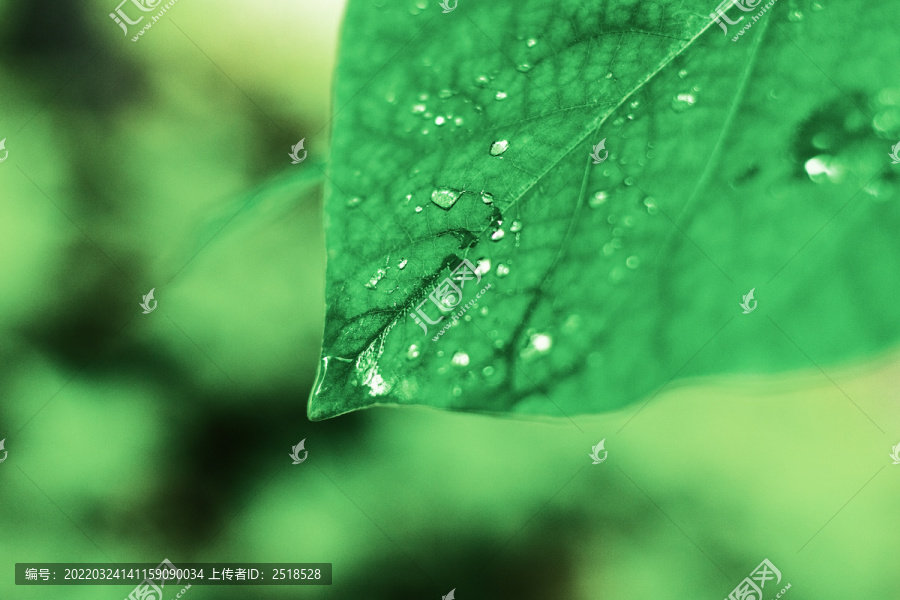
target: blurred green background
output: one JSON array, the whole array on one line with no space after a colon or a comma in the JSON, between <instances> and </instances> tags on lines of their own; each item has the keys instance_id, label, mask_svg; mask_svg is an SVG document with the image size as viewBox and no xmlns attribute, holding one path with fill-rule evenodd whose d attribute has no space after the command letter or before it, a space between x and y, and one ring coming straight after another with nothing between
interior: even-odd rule
<instances>
[{"instance_id":1,"label":"blurred green background","mask_svg":"<svg viewBox=\"0 0 900 600\"><path fill-rule=\"evenodd\" d=\"M331 82L343 3L180 1L135 44L108 17L116 2L3 0L0 4L0 129L10 156L0 167L0 431L10 455L0 468L0 599L124 599L132 587L15 587L12 568L15 562L304 561L334 563L334 584L329 587L192 587L188 598L439 598L455 587L458 599L723 598L766 557L792 585L786 598L899 598L900 466L890 465L889 448L900 441L896 396L900 359L896 352L824 374L817 370L769 378L710 379L668 387L630 422L638 405L607 415L569 420L504 419L417 409L377 408L314 424L306 419L306 403L318 359L324 309L324 241L320 198L328 147ZM310 156L301 165L291 166L288 151L302 137ZM588 452L602 438L610 454L606 463L591 466ZM305 437L309 459L291 466L289 448ZM153 287L159 305L143 316L138 302ZM848 395L886 432L860 414Z\"/></svg>"}]
</instances>

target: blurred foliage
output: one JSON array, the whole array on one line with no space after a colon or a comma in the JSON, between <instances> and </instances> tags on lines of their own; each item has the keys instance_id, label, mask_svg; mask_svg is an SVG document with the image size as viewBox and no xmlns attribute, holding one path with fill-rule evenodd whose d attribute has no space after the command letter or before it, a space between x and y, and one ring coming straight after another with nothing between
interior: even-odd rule
<instances>
[{"instance_id":1,"label":"blurred foliage","mask_svg":"<svg viewBox=\"0 0 900 600\"><path fill-rule=\"evenodd\" d=\"M3 0L0 6L0 137L11 154L0 167L0 432L10 455L0 466L0 599L121 600L131 587L14 587L11 565L24 561L324 561L334 563L334 586L301 590L307 598L437 598L456 587L458 599L722 598L765 556L794 584L787 598L890 598L900 594L897 572L897 475L886 454L900 430L895 391L900 362L895 354L821 373L810 363L792 375L700 381L666 388L633 419L634 409L578 419L500 419L417 408L369 410L313 424L304 417L323 331L325 255L320 200L327 168L331 76L341 7L324 3L215 3L181 0L135 44L108 17L114 2ZM184 597L200 599L295 598L291 588L194 587ZM288 148L304 137L310 155L302 165L289 165ZM605 437L610 454L603 465L590 465L589 447ZM289 448L306 437L309 460L291 466ZM137 303L153 287L159 305L145 316ZM409 4L427 18L441 14L438 6ZM696 360L712 360L721 349L708 347ZM873 263L889 272L889 258Z\"/></svg>"}]
</instances>

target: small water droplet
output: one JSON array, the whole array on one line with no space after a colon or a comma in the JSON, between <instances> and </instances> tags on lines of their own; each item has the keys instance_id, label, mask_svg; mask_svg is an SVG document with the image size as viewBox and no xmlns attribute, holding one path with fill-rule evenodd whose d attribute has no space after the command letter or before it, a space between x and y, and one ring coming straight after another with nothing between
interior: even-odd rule
<instances>
[{"instance_id":1,"label":"small water droplet","mask_svg":"<svg viewBox=\"0 0 900 600\"><path fill-rule=\"evenodd\" d=\"M457 126L459 126L463 125L464 121L462 117L456 117L454 120L454 124Z\"/></svg>"},{"instance_id":2,"label":"small water droplet","mask_svg":"<svg viewBox=\"0 0 900 600\"><path fill-rule=\"evenodd\" d=\"M567 333L571 334L575 333L581 329L582 320L579 315L574 314L569 316L566 320L563 325L563 331Z\"/></svg>"},{"instance_id":3,"label":"small water droplet","mask_svg":"<svg viewBox=\"0 0 900 600\"><path fill-rule=\"evenodd\" d=\"M670 107L677 113L682 113L696 104L696 97L690 93L679 93L673 100Z\"/></svg>"},{"instance_id":4,"label":"small water droplet","mask_svg":"<svg viewBox=\"0 0 900 600\"><path fill-rule=\"evenodd\" d=\"M626 266L631 269L637 269L640 264L640 259L636 256L631 256L626 259Z\"/></svg>"},{"instance_id":5,"label":"small water droplet","mask_svg":"<svg viewBox=\"0 0 900 600\"><path fill-rule=\"evenodd\" d=\"M437 116L434 121L437 126L442 126L446 121L445 117L441 116Z\"/></svg>"},{"instance_id":6,"label":"small water droplet","mask_svg":"<svg viewBox=\"0 0 900 600\"><path fill-rule=\"evenodd\" d=\"M526 45L530 48L533 47L537 44L537 40L534 38L530 38L526 41Z\"/></svg>"},{"instance_id":7,"label":"small water droplet","mask_svg":"<svg viewBox=\"0 0 900 600\"><path fill-rule=\"evenodd\" d=\"M605 191L599 191L594 194L588 199L588 203L590 207L595 208L605 203L609 197L609 194Z\"/></svg>"},{"instance_id":8,"label":"small water droplet","mask_svg":"<svg viewBox=\"0 0 900 600\"><path fill-rule=\"evenodd\" d=\"M659 211L655 201L652 197L648 197L643 200L643 203L647 209L648 214L655 214Z\"/></svg>"},{"instance_id":9,"label":"small water droplet","mask_svg":"<svg viewBox=\"0 0 900 600\"><path fill-rule=\"evenodd\" d=\"M788 20L792 22L798 22L802 21L804 17L800 9L790 12L788 16Z\"/></svg>"},{"instance_id":10,"label":"small water droplet","mask_svg":"<svg viewBox=\"0 0 900 600\"><path fill-rule=\"evenodd\" d=\"M611 79L613 78L613 74L612 72L608 72L608 74L604 77L607 79Z\"/></svg>"},{"instance_id":11,"label":"small water droplet","mask_svg":"<svg viewBox=\"0 0 900 600\"><path fill-rule=\"evenodd\" d=\"M528 72L531 68L531 64L529 63L522 63L517 66L517 70L521 72Z\"/></svg>"},{"instance_id":12,"label":"small water droplet","mask_svg":"<svg viewBox=\"0 0 900 600\"><path fill-rule=\"evenodd\" d=\"M496 229L491 236L491 240L494 241L500 241L505 235L505 233L503 229Z\"/></svg>"},{"instance_id":13,"label":"small water droplet","mask_svg":"<svg viewBox=\"0 0 900 600\"><path fill-rule=\"evenodd\" d=\"M397 265L400 270L404 269L408 262L408 259L402 259Z\"/></svg>"},{"instance_id":14,"label":"small water droplet","mask_svg":"<svg viewBox=\"0 0 900 600\"><path fill-rule=\"evenodd\" d=\"M498 278L503 278L507 276L510 272L510 268L506 265L500 263L497 267L496 272Z\"/></svg>"},{"instance_id":15,"label":"small water droplet","mask_svg":"<svg viewBox=\"0 0 900 600\"><path fill-rule=\"evenodd\" d=\"M439 98L445 99L450 98L453 94L452 90L447 89L443 89L438 94Z\"/></svg>"},{"instance_id":16,"label":"small water droplet","mask_svg":"<svg viewBox=\"0 0 900 600\"><path fill-rule=\"evenodd\" d=\"M434 190L431 197L432 202L443 209L448 210L454 206L461 194L461 192L450 189L444 188Z\"/></svg>"},{"instance_id":17,"label":"small water droplet","mask_svg":"<svg viewBox=\"0 0 900 600\"><path fill-rule=\"evenodd\" d=\"M481 76L476 77L476 84L480 87L484 87L489 83L489 79L488 77L484 75L479 75Z\"/></svg>"},{"instance_id":18,"label":"small water droplet","mask_svg":"<svg viewBox=\"0 0 900 600\"><path fill-rule=\"evenodd\" d=\"M421 104L417 104L413 105L412 110L413 114L420 114L425 112L426 111L426 107L425 105L420 103Z\"/></svg>"},{"instance_id":19,"label":"small water droplet","mask_svg":"<svg viewBox=\"0 0 900 600\"><path fill-rule=\"evenodd\" d=\"M485 192L482 192L481 196L484 203L487 204L492 204L494 199L493 195L489 193Z\"/></svg>"},{"instance_id":20,"label":"small water droplet","mask_svg":"<svg viewBox=\"0 0 900 600\"><path fill-rule=\"evenodd\" d=\"M824 10L824 8L822 4L818 2L813 2L811 5L811 9L815 12L819 12L823 10Z\"/></svg>"},{"instance_id":21,"label":"small water droplet","mask_svg":"<svg viewBox=\"0 0 900 600\"><path fill-rule=\"evenodd\" d=\"M495 95L495 99L499 101L502 100L506 99L508 95L507 93L502 91L498 91Z\"/></svg>"},{"instance_id":22,"label":"small water droplet","mask_svg":"<svg viewBox=\"0 0 900 600\"><path fill-rule=\"evenodd\" d=\"M688 73L689 72L685 69L681 69L678 74L681 79L683 79L687 77Z\"/></svg>"},{"instance_id":23,"label":"small water droplet","mask_svg":"<svg viewBox=\"0 0 900 600\"><path fill-rule=\"evenodd\" d=\"M522 227L522 223L519 221L513 221L510 227L510 231L515 233L521 231Z\"/></svg>"},{"instance_id":24,"label":"small water droplet","mask_svg":"<svg viewBox=\"0 0 900 600\"><path fill-rule=\"evenodd\" d=\"M490 152L491 156L498 156L502 154L507 150L509 146L509 142L506 140L500 140L495 142L491 145Z\"/></svg>"},{"instance_id":25,"label":"small water droplet","mask_svg":"<svg viewBox=\"0 0 900 600\"><path fill-rule=\"evenodd\" d=\"M495 368L492 366L488 365L482 369L482 372L485 377L491 377L495 372Z\"/></svg>"},{"instance_id":26,"label":"small water droplet","mask_svg":"<svg viewBox=\"0 0 900 600\"><path fill-rule=\"evenodd\" d=\"M359 205L362 201L362 198L358 197L352 197L347 201L347 205L350 207L355 207Z\"/></svg>"},{"instance_id":27,"label":"small water droplet","mask_svg":"<svg viewBox=\"0 0 900 600\"><path fill-rule=\"evenodd\" d=\"M423 102L425 101L429 98L429 94L424 92L420 94L419 93L418 99Z\"/></svg>"},{"instance_id":28,"label":"small water droplet","mask_svg":"<svg viewBox=\"0 0 900 600\"><path fill-rule=\"evenodd\" d=\"M418 206L415 208L415 212L418 213L422 212L423 208L424 207Z\"/></svg>"},{"instance_id":29,"label":"small water droplet","mask_svg":"<svg viewBox=\"0 0 900 600\"><path fill-rule=\"evenodd\" d=\"M623 181L624 185L629 186L633 185L634 183L633 178L629 177L626 177Z\"/></svg>"},{"instance_id":30,"label":"small water droplet","mask_svg":"<svg viewBox=\"0 0 900 600\"><path fill-rule=\"evenodd\" d=\"M465 352L460 350L456 352L452 358L451 363L455 366L460 367L464 367L468 366L469 362L469 355Z\"/></svg>"},{"instance_id":31,"label":"small water droplet","mask_svg":"<svg viewBox=\"0 0 900 600\"><path fill-rule=\"evenodd\" d=\"M486 316L489 312L489 310L487 306L485 306L480 309L480 314L484 316Z\"/></svg>"},{"instance_id":32,"label":"small water droplet","mask_svg":"<svg viewBox=\"0 0 900 600\"><path fill-rule=\"evenodd\" d=\"M408 349L407 354L407 358L411 360L419 357L420 353L420 347L416 344L412 344Z\"/></svg>"},{"instance_id":33,"label":"small water droplet","mask_svg":"<svg viewBox=\"0 0 900 600\"><path fill-rule=\"evenodd\" d=\"M640 101L639 100L635 100L630 103L630 107L633 109L637 109L640 105Z\"/></svg>"}]
</instances>

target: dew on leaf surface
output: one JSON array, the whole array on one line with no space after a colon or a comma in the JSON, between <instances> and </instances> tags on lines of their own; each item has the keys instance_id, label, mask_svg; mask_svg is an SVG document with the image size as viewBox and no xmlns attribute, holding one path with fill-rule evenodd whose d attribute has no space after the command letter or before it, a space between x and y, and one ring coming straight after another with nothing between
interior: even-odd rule
<instances>
[{"instance_id":1,"label":"dew on leaf surface","mask_svg":"<svg viewBox=\"0 0 900 600\"><path fill-rule=\"evenodd\" d=\"M431 198L432 202L443 209L448 210L453 207L461 195L460 191L447 188L433 190Z\"/></svg>"},{"instance_id":2,"label":"dew on leaf surface","mask_svg":"<svg viewBox=\"0 0 900 600\"><path fill-rule=\"evenodd\" d=\"M491 156L498 156L502 154L507 150L509 146L509 142L506 140L498 140L491 145L490 152Z\"/></svg>"}]
</instances>

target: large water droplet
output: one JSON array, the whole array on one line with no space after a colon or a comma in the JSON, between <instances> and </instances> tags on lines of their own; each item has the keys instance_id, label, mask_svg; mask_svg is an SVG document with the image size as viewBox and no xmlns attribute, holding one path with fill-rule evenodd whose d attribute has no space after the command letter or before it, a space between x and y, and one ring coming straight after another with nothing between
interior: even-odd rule
<instances>
[{"instance_id":1,"label":"large water droplet","mask_svg":"<svg viewBox=\"0 0 900 600\"><path fill-rule=\"evenodd\" d=\"M826 182L839 183L843 180L844 168L839 162L829 155L819 155L806 161L804 167L811 180L817 184Z\"/></svg>"},{"instance_id":2,"label":"large water droplet","mask_svg":"<svg viewBox=\"0 0 900 600\"><path fill-rule=\"evenodd\" d=\"M499 101L502 100L506 99L508 96L507 92L499 91L495 94L495 99Z\"/></svg>"},{"instance_id":3,"label":"large water droplet","mask_svg":"<svg viewBox=\"0 0 900 600\"><path fill-rule=\"evenodd\" d=\"M454 206L461 194L459 191L446 188L434 190L431 197L432 202L443 209L448 210Z\"/></svg>"},{"instance_id":4,"label":"large water droplet","mask_svg":"<svg viewBox=\"0 0 900 600\"><path fill-rule=\"evenodd\" d=\"M491 236L491 240L494 241L500 241L505 235L505 233L503 229L496 229Z\"/></svg>"},{"instance_id":5,"label":"large water droplet","mask_svg":"<svg viewBox=\"0 0 900 600\"><path fill-rule=\"evenodd\" d=\"M446 121L445 117L441 116L437 116L434 121L437 126L442 126Z\"/></svg>"},{"instance_id":6,"label":"large water droplet","mask_svg":"<svg viewBox=\"0 0 900 600\"><path fill-rule=\"evenodd\" d=\"M490 259L486 258L482 258L477 261L475 272L479 274L479 275L483 275L490 271L491 267L491 263Z\"/></svg>"},{"instance_id":7,"label":"large water droplet","mask_svg":"<svg viewBox=\"0 0 900 600\"><path fill-rule=\"evenodd\" d=\"M407 264L408 263L408 259L402 259L398 264L398 269L403 270Z\"/></svg>"},{"instance_id":8,"label":"large water droplet","mask_svg":"<svg viewBox=\"0 0 900 600\"><path fill-rule=\"evenodd\" d=\"M498 156L502 154L507 150L509 146L509 142L506 140L500 140L495 142L491 145L490 152L491 156Z\"/></svg>"},{"instance_id":9,"label":"large water droplet","mask_svg":"<svg viewBox=\"0 0 900 600\"><path fill-rule=\"evenodd\" d=\"M487 204L492 204L494 199L493 195L489 193L485 192L482 192L481 196L484 203Z\"/></svg>"}]
</instances>

